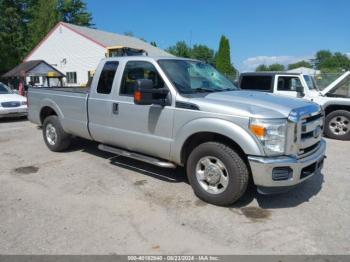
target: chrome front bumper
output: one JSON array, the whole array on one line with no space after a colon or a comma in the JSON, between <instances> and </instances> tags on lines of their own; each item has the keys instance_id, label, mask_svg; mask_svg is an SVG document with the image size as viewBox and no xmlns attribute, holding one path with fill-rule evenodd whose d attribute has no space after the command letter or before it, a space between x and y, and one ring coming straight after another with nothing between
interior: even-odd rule
<instances>
[{"instance_id":1,"label":"chrome front bumper","mask_svg":"<svg viewBox=\"0 0 350 262\"><path fill-rule=\"evenodd\" d=\"M263 157L249 156L248 158L250 165L254 182L258 187L265 188L270 188L274 189L283 188L287 188L292 187L310 178L314 175L320 173L323 167L323 162L325 158L326 144L325 140L323 138L320 142L320 145L317 151L310 155L304 158L300 159L295 158L286 156L278 157ZM285 168L290 170L290 175L288 179L282 180L274 180L272 175L276 168Z\"/></svg>"}]
</instances>

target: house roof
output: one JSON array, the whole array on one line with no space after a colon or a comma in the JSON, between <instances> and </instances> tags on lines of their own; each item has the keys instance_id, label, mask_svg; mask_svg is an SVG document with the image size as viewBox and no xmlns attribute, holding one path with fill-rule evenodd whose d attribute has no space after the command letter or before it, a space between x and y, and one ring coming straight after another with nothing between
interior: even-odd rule
<instances>
[{"instance_id":1,"label":"house roof","mask_svg":"<svg viewBox=\"0 0 350 262\"><path fill-rule=\"evenodd\" d=\"M65 75L47 63L43 60L34 60L30 61L27 61L20 64L8 72L3 75L2 77L7 78L14 77L18 77L32 73L32 75L47 75L48 72L52 72L52 71L56 72L58 76L62 77L66 76Z\"/></svg>"},{"instance_id":2,"label":"house roof","mask_svg":"<svg viewBox=\"0 0 350 262\"><path fill-rule=\"evenodd\" d=\"M172 56L172 55L159 48L153 46L137 38L118 34L85 27L62 22L59 22L46 36L27 56L24 60L26 62L33 52L38 49L55 30L61 25L67 28L97 44L105 48L118 45L123 46L134 48L142 49L146 51L151 56Z\"/></svg>"},{"instance_id":3,"label":"house roof","mask_svg":"<svg viewBox=\"0 0 350 262\"><path fill-rule=\"evenodd\" d=\"M105 47L113 46L117 45L129 47L134 48L138 48L147 51L150 56L171 56L170 54L159 48L153 46L137 38L118 34L99 30L81 26L61 22L61 24L82 35Z\"/></svg>"}]
</instances>

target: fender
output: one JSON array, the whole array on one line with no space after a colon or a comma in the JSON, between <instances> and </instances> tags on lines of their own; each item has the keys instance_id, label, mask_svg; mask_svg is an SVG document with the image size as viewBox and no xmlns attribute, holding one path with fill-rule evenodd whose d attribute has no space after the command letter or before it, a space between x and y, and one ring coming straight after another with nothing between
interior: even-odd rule
<instances>
[{"instance_id":1,"label":"fender","mask_svg":"<svg viewBox=\"0 0 350 262\"><path fill-rule=\"evenodd\" d=\"M52 100L48 98L45 98L41 101L40 106L40 110L39 115L40 115L43 108L45 107L49 107L53 109L57 114L57 115L61 121L64 117L63 113L57 104Z\"/></svg>"},{"instance_id":2,"label":"fender","mask_svg":"<svg viewBox=\"0 0 350 262\"><path fill-rule=\"evenodd\" d=\"M210 132L219 134L227 137L239 145L246 155L264 155L263 150L261 146L257 140L243 128L229 121L221 119L209 118L201 118L192 121L184 125L179 131L176 135L173 143L171 148L171 152L170 159L176 163L181 163L181 152L185 142L192 135L197 133L206 132Z\"/></svg>"}]
</instances>

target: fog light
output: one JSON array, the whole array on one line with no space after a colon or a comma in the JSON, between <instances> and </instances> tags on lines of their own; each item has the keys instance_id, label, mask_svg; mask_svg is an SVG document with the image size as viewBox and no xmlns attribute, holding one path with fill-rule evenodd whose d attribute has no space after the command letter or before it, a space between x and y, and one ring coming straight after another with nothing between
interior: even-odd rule
<instances>
[{"instance_id":1,"label":"fog light","mask_svg":"<svg viewBox=\"0 0 350 262\"><path fill-rule=\"evenodd\" d=\"M274 181L278 181L287 180L291 178L292 178L293 172L293 170L289 167L277 167L273 169L272 174L272 178Z\"/></svg>"}]
</instances>

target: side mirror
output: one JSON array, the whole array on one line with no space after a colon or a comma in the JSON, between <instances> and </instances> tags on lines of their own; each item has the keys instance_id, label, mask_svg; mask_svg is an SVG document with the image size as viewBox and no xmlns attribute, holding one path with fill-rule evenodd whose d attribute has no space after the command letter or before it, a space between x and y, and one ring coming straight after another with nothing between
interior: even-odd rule
<instances>
[{"instance_id":1,"label":"side mirror","mask_svg":"<svg viewBox=\"0 0 350 262\"><path fill-rule=\"evenodd\" d=\"M153 85L153 81L148 79L140 79L136 81L136 87L134 91L134 103L138 105L148 105L157 104L163 106L167 105L167 96L169 92L168 88L163 88L155 89Z\"/></svg>"}]
</instances>

